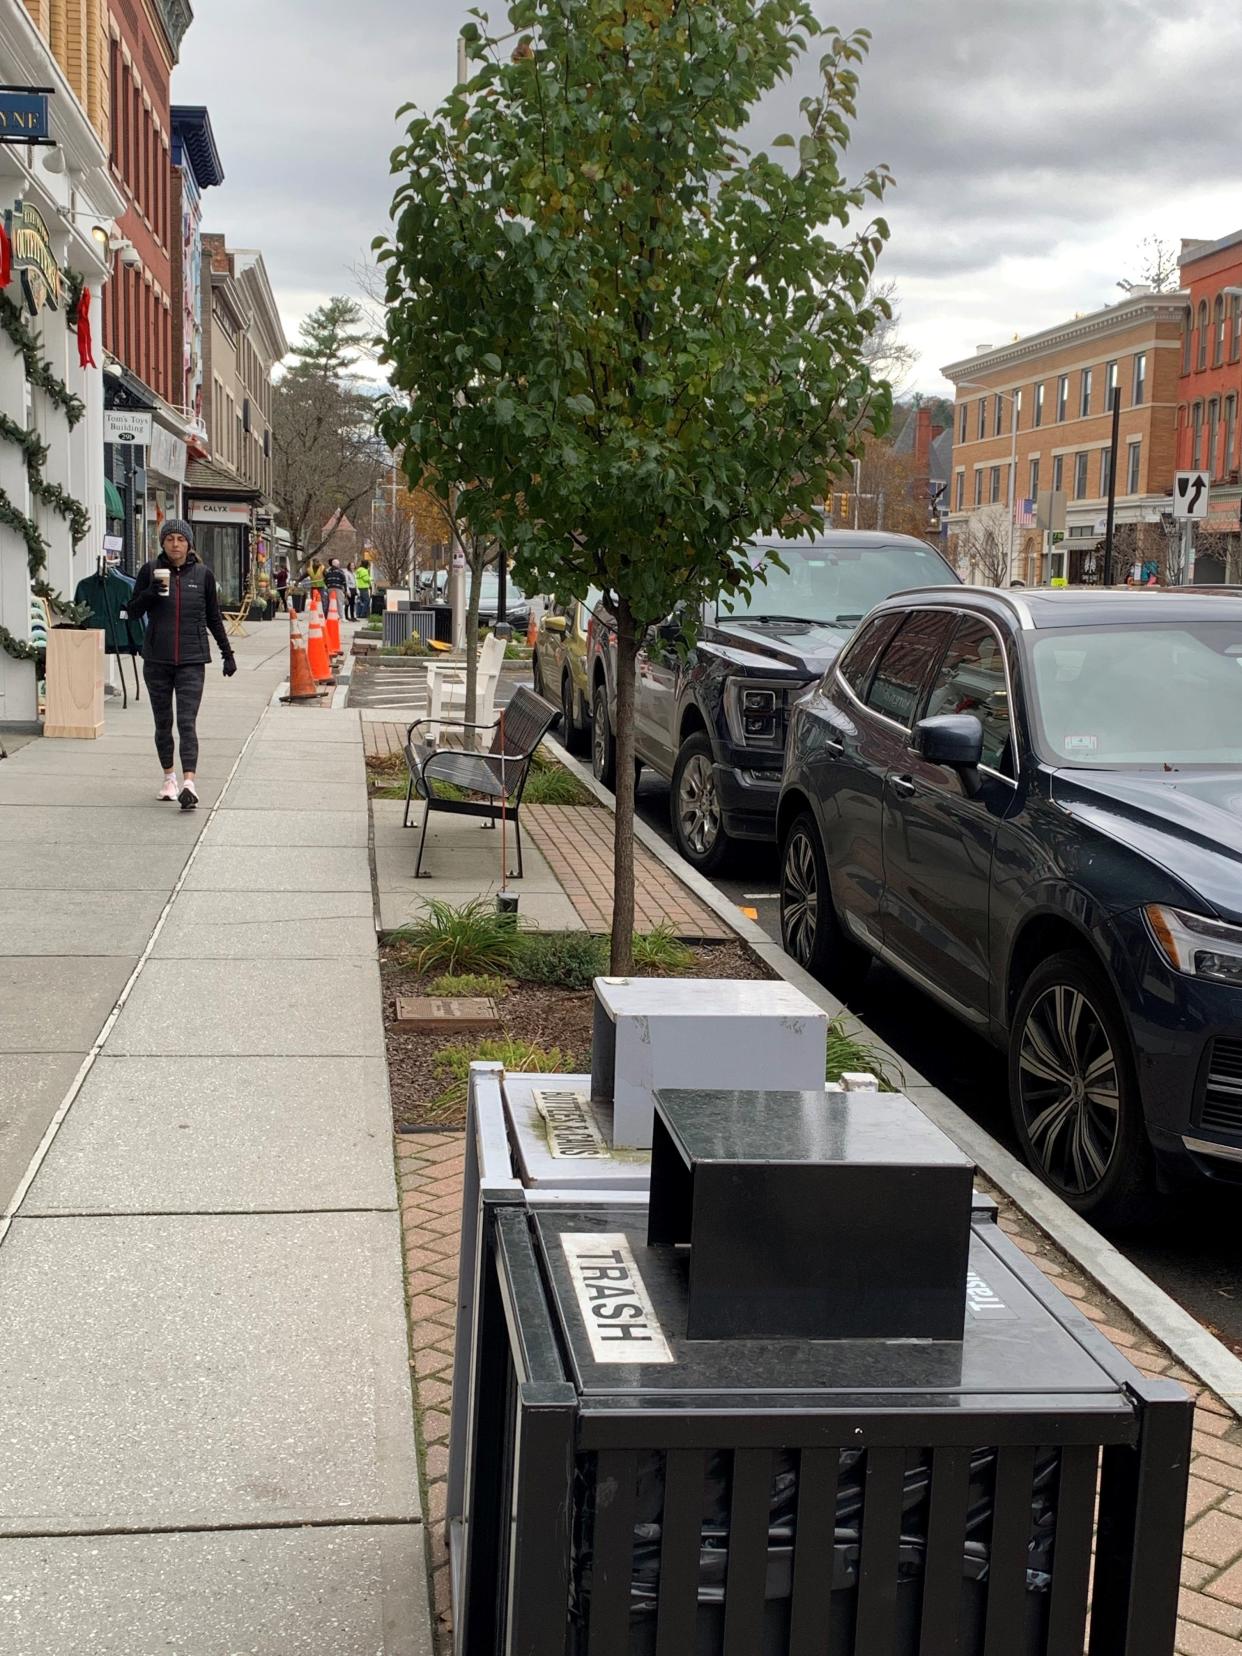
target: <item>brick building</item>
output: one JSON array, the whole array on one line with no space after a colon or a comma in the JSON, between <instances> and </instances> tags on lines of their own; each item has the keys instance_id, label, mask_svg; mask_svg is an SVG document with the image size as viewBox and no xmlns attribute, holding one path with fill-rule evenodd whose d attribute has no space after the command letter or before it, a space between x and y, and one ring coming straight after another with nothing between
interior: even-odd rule
<instances>
[{"instance_id":1,"label":"brick building","mask_svg":"<svg viewBox=\"0 0 1242 1656\"><path fill-rule=\"evenodd\" d=\"M204 459L209 454L209 438L203 413L203 370L204 352L202 206L204 191L224 183L224 173L207 108L174 105L171 111L173 142L173 205L180 224L179 256L174 258L172 278L172 354L177 383L175 400L191 422L190 459Z\"/></svg>"},{"instance_id":2,"label":"brick building","mask_svg":"<svg viewBox=\"0 0 1242 1656\"><path fill-rule=\"evenodd\" d=\"M1112 391L1116 388L1121 402L1116 508L1118 564L1114 578L1123 579L1132 561L1162 563L1176 454L1178 405L1186 303L1185 295L1136 291L1117 304L997 348L987 346L942 370L956 389L948 524L950 547L969 544L972 526L990 517L1014 549L1008 577L1035 584L1060 576L1075 584L1102 579L1100 553L1109 484ZM1064 497L1064 529L1027 526L1023 504L1048 493ZM1011 500L1009 473L1015 455L1016 487Z\"/></svg>"},{"instance_id":3,"label":"brick building","mask_svg":"<svg viewBox=\"0 0 1242 1656\"><path fill-rule=\"evenodd\" d=\"M1183 341L1177 429L1177 470L1206 469L1210 475L1209 517L1198 531L1194 578L1201 581L1242 580L1240 533L1242 529L1242 433L1239 429L1239 404L1242 399L1242 230L1214 242L1184 241L1181 253L1181 284L1190 301Z\"/></svg>"}]
</instances>

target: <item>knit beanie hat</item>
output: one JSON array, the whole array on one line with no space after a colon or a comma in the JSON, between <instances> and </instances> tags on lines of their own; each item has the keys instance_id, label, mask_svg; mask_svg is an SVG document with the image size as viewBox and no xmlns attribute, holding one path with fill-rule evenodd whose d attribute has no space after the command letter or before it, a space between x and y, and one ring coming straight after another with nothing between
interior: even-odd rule
<instances>
[{"instance_id":1,"label":"knit beanie hat","mask_svg":"<svg viewBox=\"0 0 1242 1656\"><path fill-rule=\"evenodd\" d=\"M159 532L160 545L162 550L168 536L172 534L179 534L186 539L190 548L194 548L194 535L190 523L184 520L175 518L168 518L162 525Z\"/></svg>"}]
</instances>

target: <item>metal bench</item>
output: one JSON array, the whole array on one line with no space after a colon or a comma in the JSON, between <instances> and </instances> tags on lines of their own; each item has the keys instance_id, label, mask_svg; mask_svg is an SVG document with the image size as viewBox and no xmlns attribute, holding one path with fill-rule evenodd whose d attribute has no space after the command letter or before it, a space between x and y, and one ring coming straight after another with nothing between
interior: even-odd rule
<instances>
[{"instance_id":1,"label":"metal bench","mask_svg":"<svg viewBox=\"0 0 1242 1656\"><path fill-rule=\"evenodd\" d=\"M421 866L430 817L433 811L488 817L493 827L501 811L514 822L518 870L509 877L522 878L523 868L519 815L521 799L537 747L560 716L559 710L526 687L519 687L493 724L480 724L443 718L416 720L407 727L404 752L409 774L403 825L409 827L409 807L415 793L426 802L415 877L424 877ZM495 732L487 753L440 748L431 742L414 739L418 726L433 723L467 731L491 729ZM448 783L479 797L466 800L436 796L435 782Z\"/></svg>"}]
</instances>

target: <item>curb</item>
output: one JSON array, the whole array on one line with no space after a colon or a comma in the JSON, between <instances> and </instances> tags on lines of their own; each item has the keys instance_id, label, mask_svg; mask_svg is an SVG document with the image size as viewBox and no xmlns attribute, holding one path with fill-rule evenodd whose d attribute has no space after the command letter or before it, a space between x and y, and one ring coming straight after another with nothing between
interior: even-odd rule
<instances>
[{"instance_id":1,"label":"curb","mask_svg":"<svg viewBox=\"0 0 1242 1656\"><path fill-rule=\"evenodd\" d=\"M652 855L759 956L768 967L833 1017L844 1013L905 1077L905 1092L976 1164L980 1171L1064 1252L1084 1274L1124 1307L1129 1315L1236 1414L1242 1416L1242 1361L1071 1208L1040 1182L1028 1168L905 1061L785 953L757 924L740 913L709 881L664 843L648 824L635 817L635 837ZM556 757L606 808L615 812L615 797L596 780L590 769L553 742Z\"/></svg>"}]
</instances>

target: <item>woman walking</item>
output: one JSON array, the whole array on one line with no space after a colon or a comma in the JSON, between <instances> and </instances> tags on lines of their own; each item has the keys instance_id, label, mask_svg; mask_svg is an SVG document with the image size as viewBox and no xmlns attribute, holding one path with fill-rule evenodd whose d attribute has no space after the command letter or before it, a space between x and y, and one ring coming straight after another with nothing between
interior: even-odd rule
<instances>
[{"instance_id":1,"label":"woman walking","mask_svg":"<svg viewBox=\"0 0 1242 1656\"><path fill-rule=\"evenodd\" d=\"M184 520L167 519L160 530L161 554L141 568L127 606L130 617L147 617L143 670L154 718L157 753L165 774L158 800L179 802L184 811L197 807L196 773L198 758L196 721L204 686L206 666L211 658L207 632L214 637L221 652L224 677L232 677L237 668L221 613L214 574L194 553L192 527ZM177 784L173 738L174 700L182 769L182 786Z\"/></svg>"},{"instance_id":2,"label":"woman walking","mask_svg":"<svg viewBox=\"0 0 1242 1656\"><path fill-rule=\"evenodd\" d=\"M345 600L345 619L351 621L355 620L355 615L357 595L357 581L353 563L350 561L345 564L345 573L347 585Z\"/></svg>"}]
</instances>

